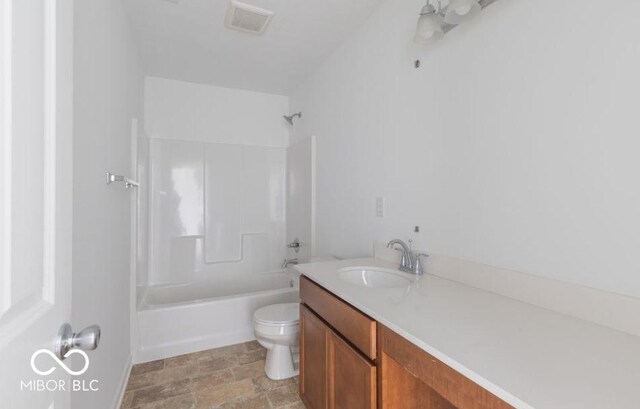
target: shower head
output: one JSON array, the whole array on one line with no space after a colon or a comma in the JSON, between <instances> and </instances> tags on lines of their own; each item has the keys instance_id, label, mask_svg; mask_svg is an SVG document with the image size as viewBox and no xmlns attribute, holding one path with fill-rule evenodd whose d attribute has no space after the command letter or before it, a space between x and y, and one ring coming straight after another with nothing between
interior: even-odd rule
<instances>
[{"instance_id":1,"label":"shower head","mask_svg":"<svg viewBox=\"0 0 640 409\"><path fill-rule=\"evenodd\" d=\"M297 117L300 118L302 117L301 112L299 112L289 116L285 115L282 117L290 124L288 125L293 125L293 118Z\"/></svg>"}]
</instances>

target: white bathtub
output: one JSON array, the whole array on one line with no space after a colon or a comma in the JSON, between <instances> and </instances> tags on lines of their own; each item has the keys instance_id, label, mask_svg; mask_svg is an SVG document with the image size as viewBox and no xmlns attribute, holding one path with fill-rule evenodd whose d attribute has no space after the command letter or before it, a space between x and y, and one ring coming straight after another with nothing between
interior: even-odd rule
<instances>
[{"instance_id":1,"label":"white bathtub","mask_svg":"<svg viewBox=\"0 0 640 409\"><path fill-rule=\"evenodd\" d=\"M224 278L218 277L182 285L155 286L146 288L138 308L139 347L135 359L136 363L149 361L247 341L254 340L252 314L258 308L270 304L288 302L299 302L298 278L288 272L264 273L262 274L233 276Z\"/></svg>"},{"instance_id":2,"label":"white bathtub","mask_svg":"<svg viewBox=\"0 0 640 409\"><path fill-rule=\"evenodd\" d=\"M289 274L279 272L277 273L257 274L249 276L231 277L224 277L208 280L198 281L188 284L148 287L141 307L145 309L162 307L190 303L198 303L215 299L241 296L254 293L259 293L285 289L295 287L295 283Z\"/></svg>"}]
</instances>

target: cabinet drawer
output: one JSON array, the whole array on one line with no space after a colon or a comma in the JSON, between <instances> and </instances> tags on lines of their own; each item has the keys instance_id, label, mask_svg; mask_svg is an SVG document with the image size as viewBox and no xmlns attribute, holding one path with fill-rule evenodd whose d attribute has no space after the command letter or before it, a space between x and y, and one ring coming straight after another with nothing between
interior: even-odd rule
<instances>
[{"instance_id":1,"label":"cabinet drawer","mask_svg":"<svg viewBox=\"0 0 640 409\"><path fill-rule=\"evenodd\" d=\"M372 360L376 360L376 322L356 309L302 275L300 282L300 293L301 301L314 311L328 323L347 340L361 351L366 356Z\"/></svg>"},{"instance_id":2,"label":"cabinet drawer","mask_svg":"<svg viewBox=\"0 0 640 409\"><path fill-rule=\"evenodd\" d=\"M378 364L380 404L380 409L423 409L428 408L451 409L513 409L513 407L434 357L394 332L380 324L379 331L379 346L380 350Z\"/></svg>"}]
</instances>

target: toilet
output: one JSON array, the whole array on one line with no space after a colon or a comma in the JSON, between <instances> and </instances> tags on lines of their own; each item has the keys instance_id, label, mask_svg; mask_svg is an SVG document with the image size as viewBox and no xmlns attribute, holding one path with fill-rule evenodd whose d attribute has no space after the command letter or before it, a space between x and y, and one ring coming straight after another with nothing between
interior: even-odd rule
<instances>
[{"instance_id":1,"label":"toilet","mask_svg":"<svg viewBox=\"0 0 640 409\"><path fill-rule=\"evenodd\" d=\"M270 305L257 309L253 315L255 337L260 344L267 349L265 372L268 378L275 380L286 379L298 375L299 346L299 303L285 303Z\"/></svg>"}]
</instances>

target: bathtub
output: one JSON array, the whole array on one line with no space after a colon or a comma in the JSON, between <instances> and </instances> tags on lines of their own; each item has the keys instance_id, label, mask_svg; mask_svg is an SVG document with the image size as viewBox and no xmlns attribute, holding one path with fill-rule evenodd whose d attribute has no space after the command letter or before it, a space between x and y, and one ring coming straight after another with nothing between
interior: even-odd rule
<instances>
[{"instance_id":1,"label":"bathtub","mask_svg":"<svg viewBox=\"0 0 640 409\"><path fill-rule=\"evenodd\" d=\"M286 272L250 275L237 277L229 277L198 281L189 284L157 286L148 288L141 306L144 309L163 307L193 303L199 303L210 300L219 300L228 297L234 297L277 290L287 289L295 287L294 279Z\"/></svg>"},{"instance_id":2,"label":"bathtub","mask_svg":"<svg viewBox=\"0 0 640 409\"><path fill-rule=\"evenodd\" d=\"M140 297L137 314L139 343L134 359L138 363L254 340L252 315L256 308L275 303L299 302L298 277L289 270L260 274L242 275L201 280L189 284L154 286L145 288Z\"/></svg>"}]
</instances>

